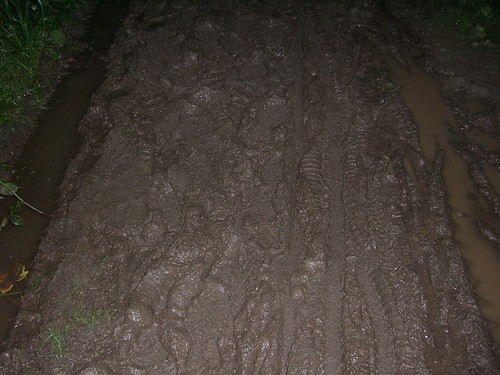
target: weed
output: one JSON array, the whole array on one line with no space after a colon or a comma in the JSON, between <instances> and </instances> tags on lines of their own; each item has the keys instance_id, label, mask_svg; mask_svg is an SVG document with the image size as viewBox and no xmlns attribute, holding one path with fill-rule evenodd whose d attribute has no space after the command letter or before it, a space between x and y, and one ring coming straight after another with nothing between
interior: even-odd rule
<instances>
[{"instance_id":1,"label":"weed","mask_svg":"<svg viewBox=\"0 0 500 375\"><path fill-rule=\"evenodd\" d=\"M115 311L108 309L104 309L92 308L90 311L86 311L82 305L74 311L73 318L76 323L84 327L90 331L94 329L97 325L102 323L109 322L114 318L116 314Z\"/></svg>"},{"instance_id":2,"label":"weed","mask_svg":"<svg viewBox=\"0 0 500 375\"><path fill-rule=\"evenodd\" d=\"M65 25L78 19L77 15L85 1L81 0L64 1L60 0L0 0L0 127L5 129L14 130L21 124L26 124L27 118L22 109L27 106L38 106L43 105L42 88L37 76L37 71L41 60L45 57L57 59L58 55L54 49L64 46L66 39Z\"/></svg>"},{"instance_id":3,"label":"weed","mask_svg":"<svg viewBox=\"0 0 500 375\"><path fill-rule=\"evenodd\" d=\"M425 237L430 237L430 233L428 229L426 227L422 227L422 232Z\"/></svg>"},{"instance_id":4,"label":"weed","mask_svg":"<svg viewBox=\"0 0 500 375\"><path fill-rule=\"evenodd\" d=\"M482 45L490 47L497 45L500 41L499 19L500 7L497 2L490 0L450 0L446 1L426 0L423 4L430 18L440 22L456 26L461 32L469 38L474 46Z\"/></svg>"},{"instance_id":5,"label":"weed","mask_svg":"<svg viewBox=\"0 0 500 375\"><path fill-rule=\"evenodd\" d=\"M447 21L453 23L466 35L472 40L472 44L476 46L479 45L491 46L498 41L498 16L499 8L490 1L484 0L478 0L474 1L460 1L458 6L454 6L444 9Z\"/></svg>"},{"instance_id":6,"label":"weed","mask_svg":"<svg viewBox=\"0 0 500 375\"><path fill-rule=\"evenodd\" d=\"M63 346L64 342L64 330L55 329L48 327L46 330L46 337L43 343L50 345L52 353L52 357L53 357L58 361L62 360L64 350Z\"/></svg>"},{"instance_id":7,"label":"weed","mask_svg":"<svg viewBox=\"0 0 500 375\"><path fill-rule=\"evenodd\" d=\"M4 181L0 179L0 196L12 196L17 199L16 203L9 208L9 215L3 218L0 222L0 230L4 229L9 223L18 226L22 226L24 222L20 214L22 207L25 205L36 212L44 216L47 215L40 210L28 203L17 194L19 187L13 183Z\"/></svg>"},{"instance_id":8,"label":"weed","mask_svg":"<svg viewBox=\"0 0 500 375\"><path fill-rule=\"evenodd\" d=\"M42 23L45 22L44 2L40 1L36 5L32 4L28 1L4 0L3 5L0 10L7 22L0 24L0 29L5 36L2 40L4 49L12 53L11 58L15 65L20 68L31 78L35 78L36 67L42 48L45 37L43 30L36 21L36 14L41 13L39 18Z\"/></svg>"},{"instance_id":9,"label":"weed","mask_svg":"<svg viewBox=\"0 0 500 375\"><path fill-rule=\"evenodd\" d=\"M37 85L36 78L36 71L40 59L45 51L46 37L43 25L45 14L43 2L35 2L15 0L2 0L0 4L0 15L2 19L0 26L0 49L2 58L0 58L0 96L2 100L0 107L2 111L0 118L4 122L17 118L23 99L29 95Z\"/></svg>"},{"instance_id":10,"label":"weed","mask_svg":"<svg viewBox=\"0 0 500 375\"><path fill-rule=\"evenodd\" d=\"M74 310L71 318L64 323L63 327L58 329L47 327L45 331L45 338L43 343L50 346L51 357L56 359L58 362L62 361L64 350L64 341L68 334L82 327L91 333L97 325L111 321L115 318L116 314L115 310L107 309L93 308L89 311L85 310L84 306L82 305Z\"/></svg>"}]
</instances>

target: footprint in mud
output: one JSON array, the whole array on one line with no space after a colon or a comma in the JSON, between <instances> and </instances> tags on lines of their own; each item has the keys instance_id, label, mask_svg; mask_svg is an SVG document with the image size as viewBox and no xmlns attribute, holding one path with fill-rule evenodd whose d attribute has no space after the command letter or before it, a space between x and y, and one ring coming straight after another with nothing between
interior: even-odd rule
<instances>
[{"instance_id":1,"label":"footprint in mud","mask_svg":"<svg viewBox=\"0 0 500 375\"><path fill-rule=\"evenodd\" d=\"M204 267L199 267L179 279L170 289L168 293L168 300L166 308L158 315L158 327L157 332L158 338L163 347L175 361L176 367L178 373L185 373L187 364L190 347L192 346L190 333L186 322L188 313L188 309L200 295L204 287L203 275L206 271Z\"/></svg>"},{"instance_id":2,"label":"footprint in mud","mask_svg":"<svg viewBox=\"0 0 500 375\"><path fill-rule=\"evenodd\" d=\"M148 374L149 369L153 368L162 373L173 373L175 366L175 362L169 357L162 346L156 338L157 325L155 315L153 308L143 301L138 298L133 298L129 305L123 324L115 332L115 337L118 341L118 351L119 363L116 364L115 370L125 374Z\"/></svg>"},{"instance_id":3,"label":"footprint in mud","mask_svg":"<svg viewBox=\"0 0 500 375\"><path fill-rule=\"evenodd\" d=\"M127 313L126 329L118 334L123 345L121 356L135 359L134 366L143 366L147 362L153 365L162 358L170 358L166 362L175 368L175 373L186 373L189 353L193 343L187 322L188 310L196 301L207 287L207 279L211 273L219 255L215 245L214 234L209 227L204 208L196 205L191 205L185 209L183 228L172 245L164 249L159 261L148 271L136 289ZM147 348L148 353L144 353L139 347Z\"/></svg>"}]
</instances>

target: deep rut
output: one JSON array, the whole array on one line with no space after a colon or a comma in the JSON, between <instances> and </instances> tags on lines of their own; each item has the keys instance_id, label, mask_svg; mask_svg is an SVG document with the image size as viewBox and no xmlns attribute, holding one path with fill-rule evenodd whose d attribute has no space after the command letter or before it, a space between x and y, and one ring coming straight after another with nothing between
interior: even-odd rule
<instances>
[{"instance_id":1,"label":"deep rut","mask_svg":"<svg viewBox=\"0 0 500 375\"><path fill-rule=\"evenodd\" d=\"M216 4L153 1L135 2L110 54L108 75L81 127L88 140L68 171L59 208L42 243L36 272L46 275L38 295L32 296L38 309L22 311L3 360L5 374L19 373L20 369L40 369L32 373L72 373L85 374L309 374L498 374L492 346L459 252L451 234L439 154L432 163L423 158L416 128L387 69L372 62L376 56L387 55L404 64L395 41L409 42L404 30L376 22L383 18L376 7L361 1L353 4L304 2L300 4L245 2ZM97 322L98 330L72 325L75 308L83 306L84 311L113 311L113 319ZM44 333L48 328L64 332L64 355L53 358ZM22 328L28 323L36 325L37 336Z\"/></svg>"}]
</instances>

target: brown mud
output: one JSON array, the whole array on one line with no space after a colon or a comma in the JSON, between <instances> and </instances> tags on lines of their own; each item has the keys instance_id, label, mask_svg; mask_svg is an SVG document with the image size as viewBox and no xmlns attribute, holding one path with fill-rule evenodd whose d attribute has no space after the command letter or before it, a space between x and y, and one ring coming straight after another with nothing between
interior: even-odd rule
<instances>
[{"instance_id":1,"label":"brown mud","mask_svg":"<svg viewBox=\"0 0 500 375\"><path fill-rule=\"evenodd\" d=\"M439 84L442 76L430 68L436 61L428 51L416 52L418 42L408 28L368 2L213 2L135 2L108 56L108 74L80 125L85 142L66 172L61 196L29 277L41 284L24 295L18 319L0 359L0 374L399 374L500 374L492 333L499 321L498 297L491 293L498 284L497 268L487 272L481 266L498 267L499 216L498 179L498 97L450 74ZM480 306L473 280L484 300ZM456 90L446 83L461 82Z\"/></svg>"}]
</instances>

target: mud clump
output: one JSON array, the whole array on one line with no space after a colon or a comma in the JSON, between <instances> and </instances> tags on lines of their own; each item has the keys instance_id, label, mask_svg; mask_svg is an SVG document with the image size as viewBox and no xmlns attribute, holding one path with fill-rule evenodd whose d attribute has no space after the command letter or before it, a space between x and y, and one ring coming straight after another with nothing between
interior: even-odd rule
<instances>
[{"instance_id":1,"label":"mud clump","mask_svg":"<svg viewBox=\"0 0 500 375\"><path fill-rule=\"evenodd\" d=\"M86 141L68 169L59 206L42 241L32 274L42 279L39 289L27 294L26 304L37 308L22 309L1 360L3 374L110 374L464 374L499 373L492 341L453 234L442 173L444 156L438 150L433 160L424 158L417 128L388 69L373 62L381 54L405 65L404 49L411 43L409 33L396 22L389 23L375 6L362 1L348 4L221 2L214 4L151 1L134 3L108 56L108 74L81 126Z\"/></svg>"}]
</instances>

